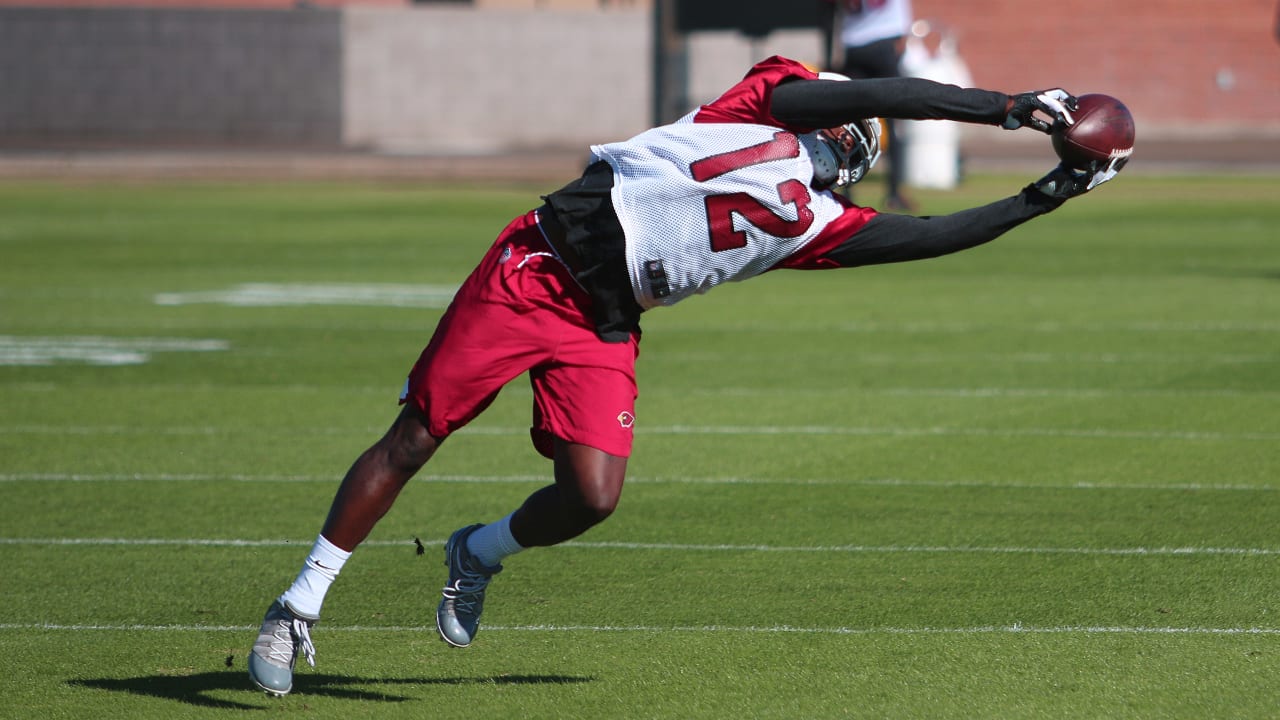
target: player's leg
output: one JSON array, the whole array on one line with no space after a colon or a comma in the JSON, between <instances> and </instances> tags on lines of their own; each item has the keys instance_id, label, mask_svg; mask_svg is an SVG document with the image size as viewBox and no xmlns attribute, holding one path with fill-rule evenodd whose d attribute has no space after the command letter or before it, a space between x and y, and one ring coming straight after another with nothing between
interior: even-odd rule
<instances>
[{"instance_id":1,"label":"player's leg","mask_svg":"<svg viewBox=\"0 0 1280 720\"><path fill-rule=\"evenodd\" d=\"M488 583L502 568L501 562L506 558L529 547L554 545L576 537L608 517L616 508L623 486L627 459L590 446L554 438L555 483L535 492L513 513L490 525L472 525L456 531L446 544L446 564L449 568L449 579L442 592L442 599L437 610L437 626L443 640L455 647L468 647L477 633Z\"/></svg>"},{"instance_id":2,"label":"player's leg","mask_svg":"<svg viewBox=\"0 0 1280 720\"><path fill-rule=\"evenodd\" d=\"M595 336L593 328L579 317L576 321L557 324L555 362L537 365L529 374L534 393L534 420L531 436L538 451L554 461L554 483L533 493L516 511L491 524L465 527L453 534L446 546L446 562L450 575L437 610L437 624L444 641L461 648L470 644L478 629L486 588L505 558L527 547L553 545L577 536L607 518L617 506L632 445L636 391L634 364L638 351L638 334L623 343L605 343Z\"/></svg>"},{"instance_id":3,"label":"player's leg","mask_svg":"<svg viewBox=\"0 0 1280 720\"><path fill-rule=\"evenodd\" d=\"M510 223L459 291L413 369L403 395L404 409L385 435L353 463L336 494L321 533L294 584L270 606L250 659L250 676L257 685L268 692L282 696L292 688L292 669L299 653L314 665L309 629L317 622L323 597L352 552L392 506L405 484L433 454L445 437L474 418L490 404L505 383L526 370L533 351L524 341L545 342L529 333L521 335L513 330L515 320L529 312L511 280L517 263L510 261L514 248L542 240L531 213Z\"/></svg>"},{"instance_id":4,"label":"player's leg","mask_svg":"<svg viewBox=\"0 0 1280 720\"><path fill-rule=\"evenodd\" d=\"M885 125L888 166L887 171L885 209L898 212L914 212L915 204L902 189L905 183L905 145L900 121L885 119Z\"/></svg>"},{"instance_id":5,"label":"player's leg","mask_svg":"<svg viewBox=\"0 0 1280 720\"><path fill-rule=\"evenodd\" d=\"M511 517L511 531L515 539L522 547L551 546L576 537L607 518L615 511L622 489L628 457L617 456L583 444L572 443L555 438L555 483L533 493Z\"/></svg>"},{"instance_id":6,"label":"player's leg","mask_svg":"<svg viewBox=\"0 0 1280 720\"><path fill-rule=\"evenodd\" d=\"M346 474L335 496L321 534L337 547L349 552L366 539L373 527L389 510L403 487L431 457L442 441L428 433L425 416L415 404L407 403L394 423L384 436L358 458Z\"/></svg>"},{"instance_id":7,"label":"player's leg","mask_svg":"<svg viewBox=\"0 0 1280 720\"><path fill-rule=\"evenodd\" d=\"M292 691L292 670L300 653L314 666L314 649L309 632L318 620L325 595L352 552L390 508L403 487L433 454L440 442L427 431L422 413L415 405L407 404L387 432L355 461L345 476L333 501L326 522L294 582L269 608L249 659L249 674L254 684L268 693L282 695Z\"/></svg>"}]
</instances>

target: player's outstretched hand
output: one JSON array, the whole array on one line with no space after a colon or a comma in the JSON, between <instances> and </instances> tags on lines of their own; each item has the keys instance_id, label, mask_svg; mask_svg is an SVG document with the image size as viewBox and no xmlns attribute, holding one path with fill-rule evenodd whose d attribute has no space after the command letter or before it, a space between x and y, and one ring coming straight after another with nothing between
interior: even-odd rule
<instances>
[{"instance_id":1,"label":"player's outstretched hand","mask_svg":"<svg viewBox=\"0 0 1280 720\"><path fill-rule=\"evenodd\" d=\"M1050 197L1065 200L1085 193L1115 177L1128 161L1128 157L1094 161L1085 169L1073 169L1061 164L1034 184L1035 189Z\"/></svg>"},{"instance_id":2,"label":"player's outstretched hand","mask_svg":"<svg viewBox=\"0 0 1280 720\"><path fill-rule=\"evenodd\" d=\"M1053 125L1059 123L1070 125L1074 123L1074 118L1069 114L1077 109L1077 99L1061 88L1027 92L1011 96L1002 128L1012 130L1027 126L1047 134L1051 132ZM1035 114L1039 110L1053 119L1049 122Z\"/></svg>"}]
</instances>

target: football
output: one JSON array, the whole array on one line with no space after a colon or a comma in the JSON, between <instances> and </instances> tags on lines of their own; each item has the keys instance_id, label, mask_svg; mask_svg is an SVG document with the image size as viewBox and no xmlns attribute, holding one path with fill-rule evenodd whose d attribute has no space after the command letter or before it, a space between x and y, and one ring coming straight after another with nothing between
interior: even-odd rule
<instances>
[{"instance_id":1,"label":"football","mask_svg":"<svg viewBox=\"0 0 1280 720\"><path fill-rule=\"evenodd\" d=\"M1091 161L1126 158L1132 154L1135 137L1135 126L1133 118L1127 107L1116 98L1103 94L1086 94L1078 97L1078 108L1072 115L1075 121L1071 126L1059 125L1052 130L1052 144L1055 151L1064 164L1073 168L1086 168Z\"/></svg>"}]
</instances>

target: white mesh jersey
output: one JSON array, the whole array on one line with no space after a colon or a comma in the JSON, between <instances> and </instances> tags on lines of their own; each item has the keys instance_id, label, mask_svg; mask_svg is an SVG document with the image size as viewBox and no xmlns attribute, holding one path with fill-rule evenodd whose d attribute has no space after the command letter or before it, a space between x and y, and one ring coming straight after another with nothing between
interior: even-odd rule
<instances>
[{"instance_id":1,"label":"white mesh jersey","mask_svg":"<svg viewBox=\"0 0 1280 720\"><path fill-rule=\"evenodd\" d=\"M613 205L626 237L626 258L637 302L644 309L673 304L727 281L740 281L765 272L804 247L845 210L831 192L814 191L810 186L813 171L807 150L795 133L765 125L733 123L694 123L685 118L676 123L649 130L627 141L591 147L595 158L607 161L614 170Z\"/></svg>"}]
</instances>

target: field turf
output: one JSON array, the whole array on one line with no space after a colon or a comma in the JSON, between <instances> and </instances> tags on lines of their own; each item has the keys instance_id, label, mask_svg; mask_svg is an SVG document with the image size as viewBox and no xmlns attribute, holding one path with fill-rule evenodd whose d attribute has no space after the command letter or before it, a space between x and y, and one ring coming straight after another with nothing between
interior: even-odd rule
<instances>
[{"instance_id":1,"label":"field turf","mask_svg":"<svg viewBox=\"0 0 1280 720\"><path fill-rule=\"evenodd\" d=\"M505 223L553 187L453 188L408 184L0 184L0 718L431 718L1277 718L1280 708L1280 177L1147 177L1138 173L968 253L924 262L832 272L770 274L645 316L635 454L619 512L577 542L514 556L491 588L483 630L472 649L450 650L435 637L432 614L443 578L440 544L459 525L498 519L550 476L528 441L530 393L523 378L512 383L486 415L450 440L346 567L315 631L318 667L298 669L295 694L275 700L250 689L245 660L265 607L295 576L344 470L394 417L399 386L454 288ZM957 192L919 194L925 213L949 212L1014 192L1027 178L973 177Z\"/></svg>"}]
</instances>

